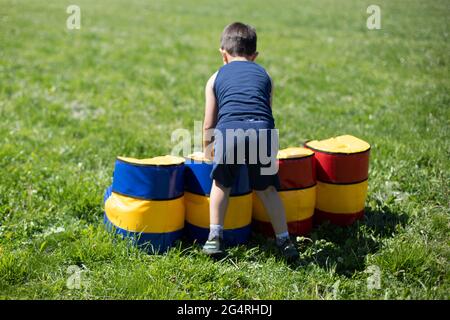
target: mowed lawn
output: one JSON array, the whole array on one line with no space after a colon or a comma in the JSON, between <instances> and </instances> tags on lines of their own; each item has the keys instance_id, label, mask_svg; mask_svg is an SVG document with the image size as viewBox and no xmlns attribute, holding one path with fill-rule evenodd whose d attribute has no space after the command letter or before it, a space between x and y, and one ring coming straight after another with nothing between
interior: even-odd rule
<instances>
[{"instance_id":1,"label":"mowed lawn","mask_svg":"<svg viewBox=\"0 0 450 320\"><path fill-rule=\"evenodd\" d=\"M259 1L185 1L107 0L97 1L24 1L0 0L0 298L79 299L198 299L446 299L450 297L449 141L450 69L450 1L380 0L382 30L366 29L367 8L373 1ZM102 221L102 194L110 183L116 156L150 157L169 153L172 149L171 132L179 127L193 131L194 121L202 121L204 84L210 75L222 65L218 50L220 33L225 25L238 19L256 26L259 38L260 63L269 71L275 82L274 112L281 139L281 147L298 146L308 139L321 139L343 134L352 134L372 144L366 218L348 229L326 225L316 227L310 237L296 239L302 260L294 265L288 265L275 254L273 242L255 235L248 245L232 249L227 259L216 263L201 255L200 247L184 241L165 255L148 255L109 235L104 229ZM81 30L67 31L66 26L68 4L78 4L81 9ZM69 285L74 275L72 265L82 270L80 289ZM381 286L370 287L378 269Z\"/></svg>"}]
</instances>

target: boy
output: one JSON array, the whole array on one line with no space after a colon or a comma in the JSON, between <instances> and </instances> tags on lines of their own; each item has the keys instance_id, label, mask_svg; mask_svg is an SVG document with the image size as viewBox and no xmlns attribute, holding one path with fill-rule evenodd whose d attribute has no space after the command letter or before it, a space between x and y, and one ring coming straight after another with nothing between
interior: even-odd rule
<instances>
[{"instance_id":1,"label":"boy","mask_svg":"<svg viewBox=\"0 0 450 320\"><path fill-rule=\"evenodd\" d=\"M257 37L255 29L251 26L236 22L227 26L222 33L220 50L224 64L207 82L205 90L205 110L203 143L206 157L214 161L211 176L213 183L210 196L210 231L208 239L203 248L204 253L214 256L223 254L223 230L224 218L227 208L231 187L237 176L243 163L247 164L250 185L259 197L266 208L276 235L276 243L282 254L289 260L298 259L298 253L290 239L288 234L284 208L276 189L279 183L276 171L268 174L262 170L267 167L263 163L259 152L255 152L255 146L261 149L261 133L267 133L275 128L272 113L272 80L264 69L254 62L258 54L256 50ZM258 134L247 135L241 139L232 137L232 142L226 138L229 131L252 130ZM273 147L268 136L262 144L272 158L276 155L278 148ZM240 162L235 155L239 146L244 146L245 150L244 162ZM209 150L210 139L206 138L214 129L214 158Z\"/></svg>"}]
</instances>

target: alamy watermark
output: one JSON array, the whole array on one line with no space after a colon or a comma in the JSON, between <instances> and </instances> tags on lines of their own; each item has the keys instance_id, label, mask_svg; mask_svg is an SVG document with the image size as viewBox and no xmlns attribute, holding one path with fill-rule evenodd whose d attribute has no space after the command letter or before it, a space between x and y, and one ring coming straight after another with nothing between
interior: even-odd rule
<instances>
[{"instance_id":1,"label":"alamy watermark","mask_svg":"<svg viewBox=\"0 0 450 320\"><path fill-rule=\"evenodd\" d=\"M66 7L66 13L69 14L66 21L66 25L67 29L72 30L81 30L81 8L77 5L73 4ZM377 30L381 29L381 9L379 5L371 4L366 8L366 13L370 15L367 19L366 22L367 29L372 30Z\"/></svg>"},{"instance_id":2,"label":"alamy watermark","mask_svg":"<svg viewBox=\"0 0 450 320\"><path fill-rule=\"evenodd\" d=\"M67 268L66 272L68 276L66 283L67 288L71 290L78 290L83 288L86 289L88 288L88 282L84 279L83 278L85 274L86 274L88 270L85 266L80 267L77 265L71 265Z\"/></svg>"},{"instance_id":3,"label":"alamy watermark","mask_svg":"<svg viewBox=\"0 0 450 320\"><path fill-rule=\"evenodd\" d=\"M373 5L368 6L366 12L366 13L371 15L367 18L366 23L367 29L372 30L377 30L381 29L381 10L380 6L371 4Z\"/></svg>"},{"instance_id":4,"label":"alamy watermark","mask_svg":"<svg viewBox=\"0 0 450 320\"><path fill-rule=\"evenodd\" d=\"M69 14L69 15L66 21L66 25L67 29L72 30L77 30L81 29L81 10L79 6L77 5L69 5L66 10L66 13Z\"/></svg>"},{"instance_id":5,"label":"alamy watermark","mask_svg":"<svg viewBox=\"0 0 450 320\"><path fill-rule=\"evenodd\" d=\"M173 145L171 155L186 157L192 153L203 149L203 140L208 142L204 151L206 155L211 155L211 160L219 164L257 164L261 166L261 175L275 175L278 171L278 163L276 158L279 148L278 129L256 129L252 127L246 129L218 128L203 130L201 122L196 121L194 124L194 129L193 140L191 133L186 129L177 129L172 132L171 141ZM192 149L192 143L195 147Z\"/></svg>"},{"instance_id":6,"label":"alamy watermark","mask_svg":"<svg viewBox=\"0 0 450 320\"><path fill-rule=\"evenodd\" d=\"M379 267L375 265L371 265L363 272L370 274L367 279L367 286L368 290L381 289L381 271Z\"/></svg>"},{"instance_id":7,"label":"alamy watermark","mask_svg":"<svg viewBox=\"0 0 450 320\"><path fill-rule=\"evenodd\" d=\"M366 286L368 291L376 290L380 290L381 288L381 271L379 267L375 265L370 265L363 272L369 274L366 280ZM336 300L339 299L340 293L340 289L341 281L337 280L333 285L331 288L332 299Z\"/></svg>"}]
</instances>

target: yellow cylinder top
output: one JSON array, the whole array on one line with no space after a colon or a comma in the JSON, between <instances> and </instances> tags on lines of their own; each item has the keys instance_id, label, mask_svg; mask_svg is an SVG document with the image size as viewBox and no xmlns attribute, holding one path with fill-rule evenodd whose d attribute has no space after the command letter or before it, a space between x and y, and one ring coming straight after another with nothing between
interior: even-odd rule
<instances>
[{"instance_id":1,"label":"yellow cylinder top","mask_svg":"<svg viewBox=\"0 0 450 320\"><path fill-rule=\"evenodd\" d=\"M290 148L283 149L278 151L277 158L279 159L300 158L309 156L315 153L309 149L301 147L288 147Z\"/></svg>"},{"instance_id":2,"label":"yellow cylinder top","mask_svg":"<svg viewBox=\"0 0 450 320\"><path fill-rule=\"evenodd\" d=\"M211 160L207 159L204 154L205 153L201 152L197 151L199 152L195 152L187 156L186 158L191 159L197 161L207 162L211 162Z\"/></svg>"},{"instance_id":3,"label":"yellow cylinder top","mask_svg":"<svg viewBox=\"0 0 450 320\"><path fill-rule=\"evenodd\" d=\"M151 158L143 159L139 159L128 157L120 157L119 155L118 159L127 162L135 164L148 165L176 165L184 163L184 158L170 155L167 155L163 156L159 156Z\"/></svg>"},{"instance_id":4,"label":"yellow cylinder top","mask_svg":"<svg viewBox=\"0 0 450 320\"><path fill-rule=\"evenodd\" d=\"M307 146L319 151L329 152L334 153L357 153L366 151L370 149L370 145L366 142L353 136L349 135L344 135L340 136L322 140L313 140L306 143Z\"/></svg>"}]
</instances>

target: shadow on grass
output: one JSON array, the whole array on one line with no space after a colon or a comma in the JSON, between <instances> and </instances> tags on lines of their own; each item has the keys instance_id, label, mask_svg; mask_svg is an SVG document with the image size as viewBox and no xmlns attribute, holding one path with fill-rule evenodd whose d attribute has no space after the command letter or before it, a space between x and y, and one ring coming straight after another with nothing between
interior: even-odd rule
<instances>
[{"instance_id":1,"label":"shadow on grass","mask_svg":"<svg viewBox=\"0 0 450 320\"><path fill-rule=\"evenodd\" d=\"M301 257L299 261L288 265L294 269L301 268L309 264L313 264L323 268L330 269L334 268L336 273L351 277L355 271L364 271L366 256L375 253L379 250L383 240L393 236L397 227L405 225L408 218L405 213L395 213L386 208L382 211L376 211L366 208L364 219L348 227L340 227L326 223L316 226L308 237L302 237L297 243ZM281 259L275 245L275 241L258 234L253 234L248 244L230 249L227 259L235 260L259 261L273 257Z\"/></svg>"},{"instance_id":2,"label":"shadow on grass","mask_svg":"<svg viewBox=\"0 0 450 320\"><path fill-rule=\"evenodd\" d=\"M395 213L386 208L381 211L376 211L366 208L364 218L349 227L340 227L326 223L316 226L308 237L301 237L297 244L301 257L299 261L289 264L291 268L296 269L311 264L328 269L334 268L337 274L351 277L355 271L364 271L366 256L375 253L379 250L383 240L394 235L397 227L405 225L408 219L407 215L403 213ZM276 248L274 239L269 239L260 234L252 234L250 240L246 245L242 245L228 249L227 256L221 260L225 263L239 261L259 262L271 258L282 259ZM182 251L182 255L191 255L194 251L200 254L202 244L190 241L185 235L175 246Z\"/></svg>"},{"instance_id":3,"label":"shadow on grass","mask_svg":"<svg viewBox=\"0 0 450 320\"><path fill-rule=\"evenodd\" d=\"M376 211L366 208L364 219L363 219L348 227L340 227L326 223L315 227L311 235L311 243L300 243L300 248L303 252L301 264L304 265L311 263L316 264L324 268L335 268L336 273L341 275L350 276L356 271L362 271L365 267L366 255L375 253L380 249L383 239L389 238L393 236L397 227L405 225L408 219L407 215L403 213L395 213L386 208L382 211Z\"/></svg>"}]
</instances>

